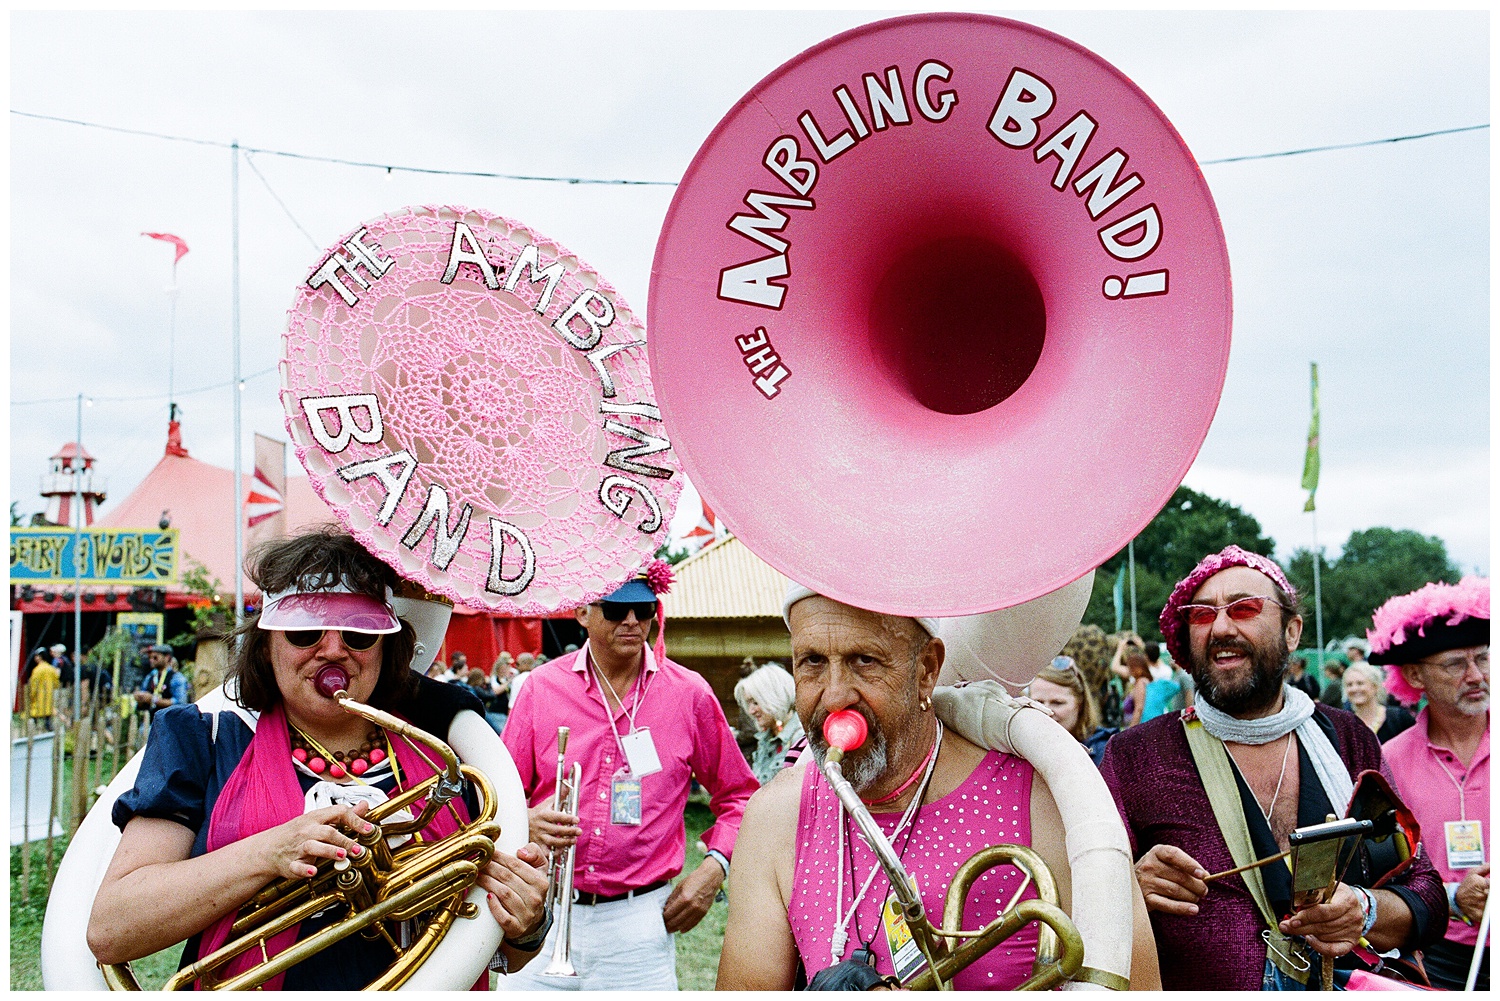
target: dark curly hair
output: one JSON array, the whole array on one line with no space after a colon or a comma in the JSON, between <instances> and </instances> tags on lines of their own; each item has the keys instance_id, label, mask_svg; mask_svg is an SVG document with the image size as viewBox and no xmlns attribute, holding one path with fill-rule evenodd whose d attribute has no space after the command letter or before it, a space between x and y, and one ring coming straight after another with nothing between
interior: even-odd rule
<instances>
[{"instance_id":1,"label":"dark curly hair","mask_svg":"<svg viewBox=\"0 0 1500 1001\"><path fill-rule=\"evenodd\" d=\"M293 536L271 540L254 548L246 557L246 573L265 595L290 589L306 578L328 581L343 580L355 591L385 601L386 589L396 583L395 573L337 525L327 524L315 526ZM281 699L270 660L270 631L259 629L260 613L247 618L233 633L229 676L237 680L239 687L238 702L251 710L266 711ZM409 668L416 641L413 626L402 620L400 632L383 636L381 673L370 702L378 706L390 706L410 698L416 686L415 675Z\"/></svg>"}]
</instances>

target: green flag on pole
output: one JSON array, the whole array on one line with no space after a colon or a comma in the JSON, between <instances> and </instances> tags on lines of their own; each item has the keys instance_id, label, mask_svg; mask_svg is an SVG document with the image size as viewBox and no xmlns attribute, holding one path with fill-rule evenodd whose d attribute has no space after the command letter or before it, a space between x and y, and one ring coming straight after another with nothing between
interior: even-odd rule
<instances>
[{"instance_id":1,"label":"green flag on pole","mask_svg":"<svg viewBox=\"0 0 1500 1001\"><path fill-rule=\"evenodd\" d=\"M1320 469L1319 432L1320 423L1318 374L1317 363L1313 362L1311 366L1311 418L1305 459L1301 482L1302 488L1310 492L1304 508L1305 513L1315 511L1315 495L1318 485Z\"/></svg>"}]
</instances>

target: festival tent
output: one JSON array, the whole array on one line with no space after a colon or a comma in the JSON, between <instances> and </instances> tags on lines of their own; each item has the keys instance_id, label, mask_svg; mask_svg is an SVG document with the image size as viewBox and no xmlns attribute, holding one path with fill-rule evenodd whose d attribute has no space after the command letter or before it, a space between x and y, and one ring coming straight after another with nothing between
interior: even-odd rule
<instances>
[{"instance_id":1,"label":"festival tent","mask_svg":"<svg viewBox=\"0 0 1500 1001\"><path fill-rule=\"evenodd\" d=\"M244 530L244 543L247 551L259 542L315 524L336 521L332 512L313 490L305 476L284 477L284 487L278 488L279 441L275 462L261 461L259 477L254 471L242 475L238 492L233 490L234 472L191 457L182 441L179 421L171 422L165 454L137 487L95 521L95 528L156 528L164 517L178 530L181 550L180 569L185 572L195 561L232 593L234 574L234 523L236 505L250 497L251 525ZM464 650L471 664L488 668L500 651L542 653L544 627L540 619L520 619L457 606L448 631L443 656L450 650ZM84 588L84 612L130 612L128 589ZM29 602L13 595L12 610L28 613L73 613L71 594L65 602L61 591L37 592ZM165 589L167 613L189 606L191 596L179 585ZM258 604L258 590L248 578L242 578L247 605ZM95 630L85 628L85 640ZM258 437L258 446L271 440Z\"/></svg>"}]
</instances>

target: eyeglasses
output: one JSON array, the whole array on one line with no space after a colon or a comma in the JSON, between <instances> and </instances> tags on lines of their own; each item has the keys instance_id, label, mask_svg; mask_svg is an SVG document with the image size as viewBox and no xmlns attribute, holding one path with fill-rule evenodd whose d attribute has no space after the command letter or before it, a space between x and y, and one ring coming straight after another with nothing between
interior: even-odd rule
<instances>
[{"instance_id":1,"label":"eyeglasses","mask_svg":"<svg viewBox=\"0 0 1500 1001\"><path fill-rule=\"evenodd\" d=\"M366 633L346 630L332 630L340 633L343 645L352 650L363 651L371 649L381 638L381 634ZM327 630L284 630L283 634L289 643L296 648L305 649L313 647L320 643Z\"/></svg>"},{"instance_id":2,"label":"eyeglasses","mask_svg":"<svg viewBox=\"0 0 1500 1001\"><path fill-rule=\"evenodd\" d=\"M604 618L611 622L623 622L629 613L633 611L638 622L648 622L657 615L657 606L655 602L615 602L606 601L598 603Z\"/></svg>"},{"instance_id":3,"label":"eyeglasses","mask_svg":"<svg viewBox=\"0 0 1500 1001\"><path fill-rule=\"evenodd\" d=\"M1180 606L1181 612L1188 624L1196 626L1210 625L1216 621L1220 610L1226 611L1231 621L1249 621L1260 615L1267 603L1285 608L1281 603L1270 597L1252 596L1238 599L1224 605L1202 604L1187 604Z\"/></svg>"},{"instance_id":4,"label":"eyeglasses","mask_svg":"<svg viewBox=\"0 0 1500 1001\"><path fill-rule=\"evenodd\" d=\"M1077 679L1081 688L1086 688L1087 685L1083 678L1081 671L1072 657L1065 655L1060 655L1053 658L1050 665L1052 669L1061 673L1070 673Z\"/></svg>"},{"instance_id":5,"label":"eyeglasses","mask_svg":"<svg viewBox=\"0 0 1500 1001\"><path fill-rule=\"evenodd\" d=\"M1435 669L1451 680L1459 680L1467 674L1470 666L1475 666L1483 677L1489 678L1489 652L1485 650L1476 653L1468 651L1451 651L1458 656L1450 656L1443 660L1435 662L1429 659L1420 660L1415 663Z\"/></svg>"}]
</instances>

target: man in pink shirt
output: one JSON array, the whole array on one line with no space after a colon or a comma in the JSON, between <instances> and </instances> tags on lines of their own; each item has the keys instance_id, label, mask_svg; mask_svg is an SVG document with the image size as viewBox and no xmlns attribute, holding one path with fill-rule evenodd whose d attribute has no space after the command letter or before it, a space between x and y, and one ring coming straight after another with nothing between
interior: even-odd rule
<instances>
[{"instance_id":1,"label":"man in pink shirt","mask_svg":"<svg viewBox=\"0 0 1500 1001\"><path fill-rule=\"evenodd\" d=\"M674 932L691 930L708 911L726 877L745 804L758 786L711 687L703 677L663 657L660 640L655 652L645 642L671 575L659 562L602 600L576 612L589 637L583 649L536 668L514 704L502 738L514 760L531 806L531 839L554 850L576 843L570 956L578 977L564 980L543 974L556 930L542 947L542 959L508 979L507 989L609 989L676 990ZM715 824L702 835L709 857L674 887L668 882L682 871L685 852L683 810L694 777L710 792ZM558 727L570 727L565 761L583 766L577 816L554 811Z\"/></svg>"},{"instance_id":2,"label":"man in pink shirt","mask_svg":"<svg viewBox=\"0 0 1500 1001\"><path fill-rule=\"evenodd\" d=\"M1373 614L1370 663L1387 666L1386 688L1401 702L1414 705L1424 694L1428 701L1413 727L1386 742L1382 751L1400 793L1417 818L1427 850L1447 889L1451 913L1445 938L1424 951L1425 967L1434 986L1462 990L1472 960L1489 888L1489 654L1489 580L1469 576L1456 585L1432 583L1410 594L1392 598ZM1486 948L1476 988L1488 990L1488 952Z\"/></svg>"}]
</instances>

